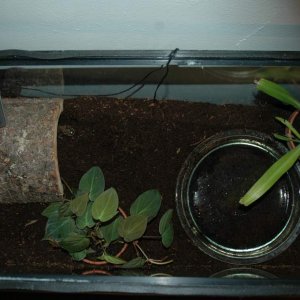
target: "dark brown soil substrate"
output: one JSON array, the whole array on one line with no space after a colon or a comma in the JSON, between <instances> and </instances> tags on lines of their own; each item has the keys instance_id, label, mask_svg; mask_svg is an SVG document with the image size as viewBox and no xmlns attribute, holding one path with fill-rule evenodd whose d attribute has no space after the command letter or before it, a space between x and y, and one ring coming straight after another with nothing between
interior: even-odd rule
<instances>
[{"instance_id":1,"label":"dark brown soil substrate","mask_svg":"<svg viewBox=\"0 0 300 300\"><path fill-rule=\"evenodd\" d=\"M172 101L157 102L142 100L122 100L85 97L80 99L66 100L60 120L58 139L58 152L61 175L70 186L76 187L82 174L92 166L100 166L104 173L107 187L113 186L117 189L122 207L126 210L137 195L150 188L158 188L163 196L162 212L169 208L175 208L174 198L177 175L187 156L200 141L213 134L224 130L245 128L259 130L269 133L282 131L282 127L273 118L278 115L286 117L289 112L270 104L261 104L254 106L228 105L218 105ZM0 249L1 253L0 270L1 274L43 274L47 273L62 274L80 273L89 267L77 262L72 262L68 255L61 250L52 248L47 242L42 241L46 219L40 215L46 204L27 204L23 205L1 205L0 214ZM142 241L143 248L154 258L161 258L167 255L174 259L174 263L164 267L140 271L137 275L161 272L178 276L211 276L216 273L234 266L217 261L209 257L196 248L187 237L175 215L175 240L171 250L163 250L158 241ZM254 267L278 276L292 277L300 274L300 260L299 255L300 241L299 239L282 254L270 261ZM157 223L150 225L156 228Z\"/></svg>"}]
</instances>

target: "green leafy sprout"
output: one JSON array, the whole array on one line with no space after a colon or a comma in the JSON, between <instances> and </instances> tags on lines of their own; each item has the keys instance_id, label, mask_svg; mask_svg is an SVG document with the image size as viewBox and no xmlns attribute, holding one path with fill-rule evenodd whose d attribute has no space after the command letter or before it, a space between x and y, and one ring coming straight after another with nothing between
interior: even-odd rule
<instances>
[{"instance_id":1,"label":"green leafy sprout","mask_svg":"<svg viewBox=\"0 0 300 300\"><path fill-rule=\"evenodd\" d=\"M73 200L64 199L64 201L51 203L47 208L43 210L42 215L48 218L45 230L45 234L43 240L48 240L51 244L59 247L68 252L74 261L83 261L90 264L99 265L110 264L116 267L123 268L142 268L146 263L163 265L173 261L168 259L158 260L149 258L140 245L139 240L145 238L159 239L164 247L168 248L172 245L174 234L172 219L173 209L168 209L162 216L159 223L158 235L150 237L145 235L148 224L157 217L161 207L161 195L159 191L155 189L148 190L141 194L136 199L131 205L129 215L127 215L123 209L119 207L119 199L118 194L115 188L111 187L105 190L105 180L101 168L94 166L81 177L77 192L74 194L67 184L67 186L73 194ZM136 250L137 256L127 261L121 257L130 243ZM118 247L122 248L116 255L114 251ZM88 256L92 256L93 260L88 259Z\"/></svg>"},{"instance_id":2,"label":"green leafy sprout","mask_svg":"<svg viewBox=\"0 0 300 300\"><path fill-rule=\"evenodd\" d=\"M271 165L265 172L254 184L248 191L240 200L239 203L243 205L248 206L260 198L293 166L298 159L300 155L300 134L289 121L279 117L276 117L276 120L283 124L287 128L292 132L290 136L286 135L274 134L275 138L285 142L293 142L298 144L295 148L290 150L280 158ZM280 85L271 81L265 79L261 79L256 82L257 88L260 91L269 95L282 102L283 104L293 106L296 110L300 110L300 102L290 94L291 93Z\"/></svg>"}]
</instances>

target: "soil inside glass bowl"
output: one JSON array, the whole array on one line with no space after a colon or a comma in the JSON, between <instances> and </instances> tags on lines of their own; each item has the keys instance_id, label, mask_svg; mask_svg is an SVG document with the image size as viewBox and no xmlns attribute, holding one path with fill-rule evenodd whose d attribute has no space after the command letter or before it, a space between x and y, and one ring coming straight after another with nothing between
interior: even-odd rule
<instances>
[{"instance_id":1,"label":"soil inside glass bowl","mask_svg":"<svg viewBox=\"0 0 300 300\"><path fill-rule=\"evenodd\" d=\"M229 248L240 250L259 247L273 240L284 228L290 217L293 203L289 200L292 196L289 191L293 189L287 175L281 178L273 188L251 206L246 207L239 204L239 199L246 193L249 188L274 161L275 163L275 158L266 152L256 147L243 145L230 145L232 146L223 147L212 152L198 165L192 176L191 180L189 194L190 198L190 208L195 222L202 233L216 244Z\"/></svg>"}]
</instances>

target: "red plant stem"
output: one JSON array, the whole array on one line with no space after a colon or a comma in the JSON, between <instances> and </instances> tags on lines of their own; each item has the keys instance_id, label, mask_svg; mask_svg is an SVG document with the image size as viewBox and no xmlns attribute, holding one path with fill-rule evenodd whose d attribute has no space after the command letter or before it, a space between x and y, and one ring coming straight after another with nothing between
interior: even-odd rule
<instances>
[{"instance_id":1,"label":"red plant stem","mask_svg":"<svg viewBox=\"0 0 300 300\"><path fill-rule=\"evenodd\" d=\"M297 110L293 112L290 116L288 120L291 124L293 124L299 113L299 110ZM296 147L293 141L289 141L287 144L290 149L294 149ZM288 137L292 137L292 134L290 129L286 127L286 128L285 132Z\"/></svg>"},{"instance_id":2,"label":"red plant stem","mask_svg":"<svg viewBox=\"0 0 300 300\"><path fill-rule=\"evenodd\" d=\"M93 265L99 266L100 265L105 265L108 263L105 261L96 261L87 259L83 259L82 261L88 264ZM116 257L120 257L127 249L129 244L125 243L122 248L116 255ZM127 218L127 215L123 209L119 207L118 209L121 214L124 218ZM87 271L87 272L91 272L92 271ZM84 275L86 272L83 273ZM98 270L93 270L96 271ZM103 272L105 272L104 270Z\"/></svg>"},{"instance_id":3,"label":"red plant stem","mask_svg":"<svg viewBox=\"0 0 300 300\"><path fill-rule=\"evenodd\" d=\"M121 213L124 218L127 218L127 215L124 210L120 207L118 209L120 213Z\"/></svg>"},{"instance_id":4,"label":"red plant stem","mask_svg":"<svg viewBox=\"0 0 300 300\"><path fill-rule=\"evenodd\" d=\"M97 265L97 266L101 265L105 265L108 263L105 261L96 261L87 259L83 259L82 261L88 264L93 265Z\"/></svg>"},{"instance_id":5,"label":"red plant stem","mask_svg":"<svg viewBox=\"0 0 300 300\"><path fill-rule=\"evenodd\" d=\"M108 272L103 270L97 270L93 269L95 270L91 270L83 272L82 275L88 275L99 274L106 275L110 275L112 274Z\"/></svg>"}]
</instances>

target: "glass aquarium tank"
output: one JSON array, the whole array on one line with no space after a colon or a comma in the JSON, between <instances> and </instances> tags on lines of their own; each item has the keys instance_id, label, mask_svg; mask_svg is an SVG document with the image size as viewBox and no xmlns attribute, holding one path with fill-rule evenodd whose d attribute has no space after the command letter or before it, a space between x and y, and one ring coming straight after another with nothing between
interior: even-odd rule
<instances>
[{"instance_id":1,"label":"glass aquarium tank","mask_svg":"<svg viewBox=\"0 0 300 300\"><path fill-rule=\"evenodd\" d=\"M255 181L277 160L289 151L289 140L278 136L286 136L287 128L276 117L288 119L295 109L258 90L257 81L263 78L277 83L300 102L300 54L296 52L214 51L184 51L176 49L168 51L20 51L9 50L0 52L0 84L1 94L0 117L0 223L1 239L0 290L52 293L81 293L137 295L272 296L300 295L300 237L300 165L297 161L263 197L248 207L243 207L239 201ZM295 118L292 125L296 128L299 121Z\"/></svg>"}]
</instances>

